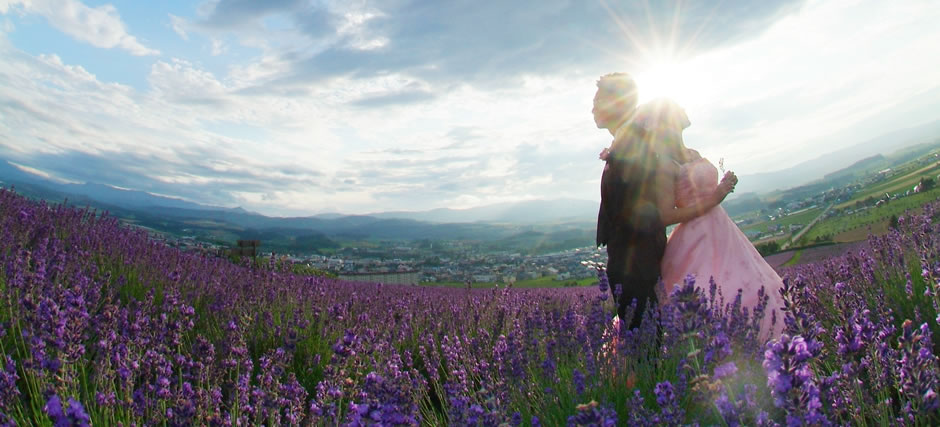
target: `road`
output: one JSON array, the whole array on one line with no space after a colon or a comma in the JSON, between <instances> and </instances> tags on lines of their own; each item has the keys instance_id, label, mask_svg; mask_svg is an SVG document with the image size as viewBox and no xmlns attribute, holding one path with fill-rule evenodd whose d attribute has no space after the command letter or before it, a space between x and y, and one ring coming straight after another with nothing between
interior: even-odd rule
<instances>
[{"instance_id":1,"label":"road","mask_svg":"<svg viewBox=\"0 0 940 427\"><path fill-rule=\"evenodd\" d=\"M819 220L823 218L828 211L835 205L830 203L820 214L804 227L795 235L789 240L780 247L780 251L788 249L793 242L798 242L800 238L814 226Z\"/></svg>"}]
</instances>

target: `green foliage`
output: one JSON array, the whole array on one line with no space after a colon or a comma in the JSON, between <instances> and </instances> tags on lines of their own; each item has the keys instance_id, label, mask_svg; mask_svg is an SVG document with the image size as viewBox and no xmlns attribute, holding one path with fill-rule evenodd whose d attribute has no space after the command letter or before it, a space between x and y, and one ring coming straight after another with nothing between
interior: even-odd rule
<instances>
[{"instance_id":1,"label":"green foliage","mask_svg":"<svg viewBox=\"0 0 940 427\"><path fill-rule=\"evenodd\" d=\"M929 177L923 177L920 182L921 186L921 191L927 191L932 189L935 188L936 184L935 180L933 178Z\"/></svg>"},{"instance_id":2,"label":"green foliage","mask_svg":"<svg viewBox=\"0 0 940 427\"><path fill-rule=\"evenodd\" d=\"M338 248L340 245L323 234L319 233L315 233L295 237L291 243L286 245L286 248L291 251L301 251L306 252L315 251L319 252L320 249L329 248Z\"/></svg>"},{"instance_id":3,"label":"green foliage","mask_svg":"<svg viewBox=\"0 0 940 427\"><path fill-rule=\"evenodd\" d=\"M781 266L786 267L794 265L798 263L800 259L802 254L802 250L796 250L795 252L794 250L792 257Z\"/></svg>"},{"instance_id":4,"label":"green foliage","mask_svg":"<svg viewBox=\"0 0 940 427\"><path fill-rule=\"evenodd\" d=\"M780 246L777 241L772 241L765 243L756 245L755 247L762 256L767 256L779 252Z\"/></svg>"},{"instance_id":5,"label":"green foliage","mask_svg":"<svg viewBox=\"0 0 940 427\"><path fill-rule=\"evenodd\" d=\"M298 275L309 276L335 278L339 277L334 273L307 265L303 264L293 264L291 267L291 272Z\"/></svg>"},{"instance_id":6,"label":"green foliage","mask_svg":"<svg viewBox=\"0 0 940 427\"><path fill-rule=\"evenodd\" d=\"M238 233L238 238L244 240L260 240L267 250L283 253L312 254L322 254L329 250L334 250L341 247L339 243L329 238L325 234L307 231L284 229L267 229L261 230L249 229Z\"/></svg>"},{"instance_id":7,"label":"green foliage","mask_svg":"<svg viewBox=\"0 0 940 427\"><path fill-rule=\"evenodd\" d=\"M561 251L594 245L595 229L577 228L572 229L542 232L531 230L520 233L485 244L484 249L498 251L511 251L534 255Z\"/></svg>"}]
</instances>

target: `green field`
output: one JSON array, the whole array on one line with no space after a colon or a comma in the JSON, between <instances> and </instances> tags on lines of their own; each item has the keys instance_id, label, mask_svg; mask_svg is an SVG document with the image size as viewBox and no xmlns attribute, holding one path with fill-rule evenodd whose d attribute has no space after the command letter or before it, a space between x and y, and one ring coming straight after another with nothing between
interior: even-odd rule
<instances>
[{"instance_id":1,"label":"green field","mask_svg":"<svg viewBox=\"0 0 940 427\"><path fill-rule=\"evenodd\" d=\"M794 265L798 263L800 259L802 254L802 250L796 250L793 254L793 255L789 260L782 264L782 267L786 267Z\"/></svg>"},{"instance_id":2,"label":"green field","mask_svg":"<svg viewBox=\"0 0 940 427\"><path fill-rule=\"evenodd\" d=\"M562 287L571 282L577 283L577 286L588 286L597 283L597 278L592 278L561 280L557 280L553 277L549 276L539 278L516 281L513 286L515 288L543 288ZM421 286L465 287L467 284L463 282L423 282ZM487 282L474 282L470 285L474 288L491 288L495 286L503 287L507 285L503 283Z\"/></svg>"},{"instance_id":3,"label":"green field","mask_svg":"<svg viewBox=\"0 0 940 427\"><path fill-rule=\"evenodd\" d=\"M879 183L858 193L854 198L835 207L839 209L852 206L857 201L866 199L869 197L879 198L886 193L892 193L905 191L911 189L919 183L922 177L933 178L935 174L940 168L937 164L932 164L913 171L901 174L890 179L884 182Z\"/></svg>"},{"instance_id":4,"label":"green field","mask_svg":"<svg viewBox=\"0 0 940 427\"><path fill-rule=\"evenodd\" d=\"M750 241L755 246L772 242L778 242L776 243L781 244L790 239L792 233L787 233L781 235L773 236L758 240Z\"/></svg>"},{"instance_id":5,"label":"green field","mask_svg":"<svg viewBox=\"0 0 940 427\"><path fill-rule=\"evenodd\" d=\"M935 188L929 191L898 199L885 204L850 215L846 215L828 218L819 222L803 237L810 242L817 237L830 236L834 238L842 233L843 238L838 241L849 241L844 238L854 234L867 235L867 227L883 224L893 216L899 216L908 210L917 210L927 203L935 200L940 199L940 188ZM856 230L862 230L866 233L849 233Z\"/></svg>"},{"instance_id":6,"label":"green field","mask_svg":"<svg viewBox=\"0 0 940 427\"><path fill-rule=\"evenodd\" d=\"M786 227L792 224L801 224L805 226L815 218L822 212L823 208L813 208L805 211L778 218L772 221L766 221L749 225L742 227L742 231L756 230L765 233L769 231L769 226L773 225L777 225L781 227Z\"/></svg>"}]
</instances>

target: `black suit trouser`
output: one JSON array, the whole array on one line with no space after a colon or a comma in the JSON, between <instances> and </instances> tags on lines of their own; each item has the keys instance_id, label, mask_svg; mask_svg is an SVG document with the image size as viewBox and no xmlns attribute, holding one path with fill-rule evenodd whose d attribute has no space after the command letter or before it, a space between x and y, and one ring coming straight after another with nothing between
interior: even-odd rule
<instances>
[{"instance_id":1,"label":"black suit trouser","mask_svg":"<svg viewBox=\"0 0 940 427\"><path fill-rule=\"evenodd\" d=\"M660 264L665 247L666 240L664 230L656 230L652 232L625 232L619 230L611 235L607 247L608 256L607 273L611 289L618 307L618 315L622 321L629 320L630 329L639 327L647 307L657 303L655 288L660 278ZM637 306L630 319L626 319L627 311L635 298ZM618 298L615 292L617 283L621 284L621 293Z\"/></svg>"}]
</instances>

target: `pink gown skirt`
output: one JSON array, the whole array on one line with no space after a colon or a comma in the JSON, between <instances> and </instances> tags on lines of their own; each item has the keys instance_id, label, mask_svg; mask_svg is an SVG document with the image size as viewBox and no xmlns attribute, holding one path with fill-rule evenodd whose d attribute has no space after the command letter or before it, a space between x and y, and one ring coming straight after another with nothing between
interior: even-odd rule
<instances>
[{"instance_id":1,"label":"pink gown skirt","mask_svg":"<svg viewBox=\"0 0 940 427\"><path fill-rule=\"evenodd\" d=\"M659 290L662 303L667 300L675 285L682 284L688 273L696 277L696 286L703 288L708 296L709 278L713 278L720 290L726 304L733 302L739 288L743 290L742 305L752 312L758 301L758 291L762 285L769 298L761 325L761 338L776 338L782 333L783 325L782 298L778 292L782 287L782 279L758 252L721 206L717 206L701 216L680 224L670 234L661 266L663 288ZM687 199L693 196L689 193L704 191L700 185L696 190L689 188L677 188L677 196ZM683 187L697 181L703 184L704 179L694 177L700 173L680 179L679 186ZM771 329L771 318L776 311L776 325ZM711 165L705 161L703 166L691 169L704 169Z\"/></svg>"}]
</instances>

